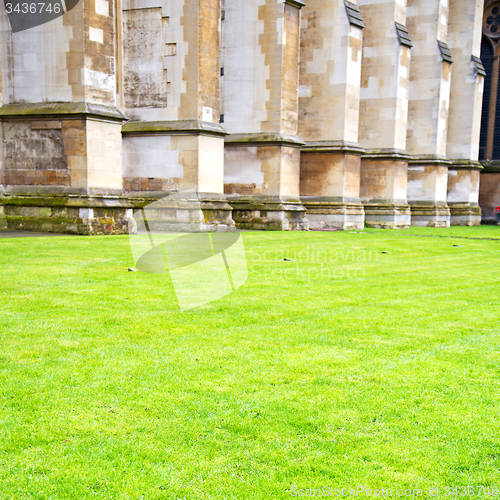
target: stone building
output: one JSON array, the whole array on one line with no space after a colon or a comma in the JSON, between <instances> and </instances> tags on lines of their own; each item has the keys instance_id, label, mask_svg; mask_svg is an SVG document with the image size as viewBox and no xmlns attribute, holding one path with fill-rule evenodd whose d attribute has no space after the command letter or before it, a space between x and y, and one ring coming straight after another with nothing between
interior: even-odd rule
<instances>
[{"instance_id":1,"label":"stone building","mask_svg":"<svg viewBox=\"0 0 500 500\"><path fill-rule=\"evenodd\" d=\"M480 59L484 0L336 0L65 0L65 14L18 32L0 1L0 141L0 227L80 233L127 232L136 209L174 192L195 192L201 203L207 229L247 228L280 229L388 227L478 225L482 217L478 202L481 164L478 159L485 71ZM180 202L159 215L190 217ZM499 186L500 167L493 177L488 184Z\"/></svg>"},{"instance_id":2,"label":"stone building","mask_svg":"<svg viewBox=\"0 0 500 500\"><path fill-rule=\"evenodd\" d=\"M481 51L481 57L484 62L486 72L481 129L480 148L479 157L484 167L481 173L480 194L480 203L484 222L495 222L495 207L500 205L500 111L497 106L498 100L498 88L500 64L499 54L500 40L500 0L486 0L485 5Z\"/></svg>"}]
</instances>

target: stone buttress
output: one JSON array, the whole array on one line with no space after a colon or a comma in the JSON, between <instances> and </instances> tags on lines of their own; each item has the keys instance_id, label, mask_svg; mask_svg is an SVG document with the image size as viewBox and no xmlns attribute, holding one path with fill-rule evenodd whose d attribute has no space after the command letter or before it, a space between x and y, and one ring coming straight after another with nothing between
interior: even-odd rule
<instances>
[{"instance_id":1,"label":"stone buttress","mask_svg":"<svg viewBox=\"0 0 500 500\"><path fill-rule=\"evenodd\" d=\"M407 174L409 157L406 151L406 137L408 110L408 97L411 42L405 25L406 19L406 0L357 0L366 27L363 34L363 52L361 86L360 121L360 145L367 150L361 161L361 197L365 210L366 224L375 227L404 228L410 226L410 208L407 202Z\"/></svg>"},{"instance_id":2,"label":"stone buttress","mask_svg":"<svg viewBox=\"0 0 500 500\"><path fill-rule=\"evenodd\" d=\"M408 169L408 202L411 207L411 224L415 226L450 227L450 211L447 205L448 167L450 163L446 158L447 135L451 77L453 60L447 44L448 9L447 1L434 2L427 0L408 0L407 13L407 25L413 45L410 70L409 107L407 138L407 151L411 156Z\"/></svg>"},{"instance_id":3,"label":"stone buttress","mask_svg":"<svg viewBox=\"0 0 500 500\"><path fill-rule=\"evenodd\" d=\"M483 0L450 0L450 6L448 30L448 43L453 59L447 149L447 156L452 163L449 168L447 201L450 208L452 225L479 225L481 221L481 212L478 204L479 190L479 181L481 165L478 161L480 126L484 77L484 69L479 58L481 41L483 6Z\"/></svg>"},{"instance_id":4,"label":"stone buttress","mask_svg":"<svg viewBox=\"0 0 500 500\"><path fill-rule=\"evenodd\" d=\"M485 70L480 59L481 36L487 36L498 52L500 37L493 8L500 12L500 0L133 0L66 0L67 13L38 26L14 33L3 2L0 7L0 228L81 233L124 233L135 228L134 211L166 197L165 206L155 212L162 221L195 222L197 230L226 230L234 227L277 230L326 229L361 229L363 225L392 228L480 224L481 212L478 203L481 165L478 161L480 126ZM497 94L490 95L485 164L481 194L485 220L494 220L494 207L499 203L500 162L490 155L495 141L494 124ZM500 72L500 62L490 57L488 64ZM490 74L487 90L497 81Z\"/></svg>"},{"instance_id":5,"label":"stone buttress","mask_svg":"<svg viewBox=\"0 0 500 500\"><path fill-rule=\"evenodd\" d=\"M312 228L362 229L364 225L364 211L360 199L360 173L362 149L358 142L360 89L363 23L356 4L342 0L308 0L302 12L300 79L299 94L299 135L306 143L302 149L300 194L302 202L307 209L307 216Z\"/></svg>"},{"instance_id":6,"label":"stone buttress","mask_svg":"<svg viewBox=\"0 0 500 500\"><path fill-rule=\"evenodd\" d=\"M226 133L220 123L220 0L122 0L122 33L121 98L125 113L131 120L123 126L123 165L124 189L134 207L142 207L171 193L193 192L199 198L205 219L203 230L225 230L234 226L230 206L223 195L224 155L224 137ZM177 202L182 196L176 195L161 217L179 219L187 223L194 214ZM190 195L186 194L186 200L191 202Z\"/></svg>"},{"instance_id":7,"label":"stone buttress","mask_svg":"<svg viewBox=\"0 0 500 500\"><path fill-rule=\"evenodd\" d=\"M121 126L125 118L117 108L116 96L115 49L116 20L113 0L82 0L66 14L45 24L20 32L12 33L3 3L0 12L1 107L0 116L3 139L2 158L2 185L0 197L1 213L0 225L5 228L80 233L125 233L132 222L131 205L122 195L122 159Z\"/></svg>"},{"instance_id":8,"label":"stone buttress","mask_svg":"<svg viewBox=\"0 0 500 500\"><path fill-rule=\"evenodd\" d=\"M300 12L303 2L299 0L224 0L222 7L224 13L222 24L222 103L223 125L229 133L225 140L225 191L233 209L233 218L238 226L244 228L285 230L292 229L306 229L308 225L299 195L300 175L300 151L303 141L297 136L298 126L299 34Z\"/></svg>"}]
</instances>

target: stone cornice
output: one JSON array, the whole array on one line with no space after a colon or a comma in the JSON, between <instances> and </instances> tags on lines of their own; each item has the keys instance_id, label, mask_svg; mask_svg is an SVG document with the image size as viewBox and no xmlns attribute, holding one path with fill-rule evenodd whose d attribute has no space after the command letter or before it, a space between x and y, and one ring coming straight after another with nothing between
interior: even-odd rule
<instances>
[{"instance_id":1,"label":"stone cornice","mask_svg":"<svg viewBox=\"0 0 500 500\"><path fill-rule=\"evenodd\" d=\"M113 107L103 105L80 102L73 103L71 102L53 102L49 103L35 103L13 104L6 104L0 107L0 119L45 118L88 117L92 117L121 122L128 121L127 117L117 109Z\"/></svg>"},{"instance_id":2,"label":"stone cornice","mask_svg":"<svg viewBox=\"0 0 500 500\"><path fill-rule=\"evenodd\" d=\"M392 160L396 160L405 161L409 162L412 158L406 151L397 149L367 149L365 154L362 157L363 160L385 160L383 159Z\"/></svg>"},{"instance_id":3,"label":"stone cornice","mask_svg":"<svg viewBox=\"0 0 500 500\"><path fill-rule=\"evenodd\" d=\"M350 153L354 154L361 155L365 153L365 151L358 143L354 143L345 141L316 141L312 142L306 142L305 146L302 148L302 152L307 153Z\"/></svg>"},{"instance_id":4,"label":"stone cornice","mask_svg":"<svg viewBox=\"0 0 500 500\"><path fill-rule=\"evenodd\" d=\"M448 166L452 165L452 161L443 156L435 155L412 155L408 161L409 165L439 165Z\"/></svg>"},{"instance_id":5,"label":"stone cornice","mask_svg":"<svg viewBox=\"0 0 500 500\"><path fill-rule=\"evenodd\" d=\"M334 206L357 205L361 205L360 197L353 197L331 196L318 196L302 195L300 198L303 204L309 207L320 206L325 206L329 205Z\"/></svg>"},{"instance_id":6,"label":"stone cornice","mask_svg":"<svg viewBox=\"0 0 500 500\"><path fill-rule=\"evenodd\" d=\"M450 159L451 165L448 167L451 169L469 169L482 170L483 168L482 164L478 161L470 160L464 160L462 159L458 160L454 159Z\"/></svg>"},{"instance_id":7,"label":"stone cornice","mask_svg":"<svg viewBox=\"0 0 500 500\"><path fill-rule=\"evenodd\" d=\"M255 134L230 134L225 137L225 142L227 145L236 146L278 145L296 147L302 147L305 143L299 137L290 135L283 134L261 133Z\"/></svg>"},{"instance_id":8,"label":"stone cornice","mask_svg":"<svg viewBox=\"0 0 500 500\"><path fill-rule=\"evenodd\" d=\"M284 3L290 5L291 5L300 9L306 5L304 1L300 0L285 0Z\"/></svg>"},{"instance_id":9,"label":"stone cornice","mask_svg":"<svg viewBox=\"0 0 500 500\"><path fill-rule=\"evenodd\" d=\"M240 202L252 202L256 201L264 203L275 203L280 204L284 203L299 204L301 203L300 196L282 195L254 195L232 194L226 194L225 198L231 202L237 201Z\"/></svg>"},{"instance_id":10,"label":"stone cornice","mask_svg":"<svg viewBox=\"0 0 500 500\"><path fill-rule=\"evenodd\" d=\"M491 160L493 161L482 161L481 163L484 169L484 173L491 172L500 172L500 161L496 160Z\"/></svg>"},{"instance_id":11,"label":"stone cornice","mask_svg":"<svg viewBox=\"0 0 500 500\"><path fill-rule=\"evenodd\" d=\"M129 122L122 126L122 135L201 135L218 136L222 137L228 134L224 128L218 123L205 122L200 120L180 120L176 121Z\"/></svg>"}]
</instances>

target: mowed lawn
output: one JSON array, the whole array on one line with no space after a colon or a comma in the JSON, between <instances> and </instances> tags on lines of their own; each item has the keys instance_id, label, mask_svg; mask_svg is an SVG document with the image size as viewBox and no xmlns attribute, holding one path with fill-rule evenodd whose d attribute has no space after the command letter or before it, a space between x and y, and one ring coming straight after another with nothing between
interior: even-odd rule
<instances>
[{"instance_id":1,"label":"mowed lawn","mask_svg":"<svg viewBox=\"0 0 500 500\"><path fill-rule=\"evenodd\" d=\"M449 486L500 487L500 226L479 228L368 230L361 232L243 232L249 267L249 280L235 292L204 307L180 312L169 276L126 271L134 266L127 237L56 237L0 239L0 499L288 499L297 490L354 487L423 489Z\"/></svg>"}]
</instances>

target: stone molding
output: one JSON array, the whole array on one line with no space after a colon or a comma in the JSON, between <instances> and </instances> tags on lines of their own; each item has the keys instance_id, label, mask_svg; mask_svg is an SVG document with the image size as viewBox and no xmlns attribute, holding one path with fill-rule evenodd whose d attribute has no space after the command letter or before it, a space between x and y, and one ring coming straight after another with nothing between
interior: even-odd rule
<instances>
[{"instance_id":1,"label":"stone molding","mask_svg":"<svg viewBox=\"0 0 500 500\"><path fill-rule=\"evenodd\" d=\"M413 157L403 150L393 149L368 149L362 156L362 160L386 160L405 161L409 162Z\"/></svg>"},{"instance_id":2,"label":"stone molding","mask_svg":"<svg viewBox=\"0 0 500 500\"><path fill-rule=\"evenodd\" d=\"M500 172L500 161L498 160L494 160L490 161L482 161L481 163L483 167L483 171L484 173L491 172Z\"/></svg>"},{"instance_id":3,"label":"stone molding","mask_svg":"<svg viewBox=\"0 0 500 500\"><path fill-rule=\"evenodd\" d=\"M223 137L229 135L220 124L216 123L207 122L199 120L179 120L176 121L128 122L122 126L122 135L203 135Z\"/></svg>"},{"instance_id":4,"label":"stone molding","mask_svg":"<svg viewBox=\"0 0 500 500\"><path fill-rule=\"evenodd\" d=\"M133 208L128 197L121 195L110 195L79 193L31 193L24 188L24 192L8 190L4 193L0 194L0 205L39 206L44 206L55 207L59 206L76 207L84 207L121 208Z\"/></svg>"},{"instance_id":5,"label":"stone molding","mask_svg":"<svg viewBox=\"0 0 500 500\"><path fill-rule=\"evenodd\" d=\"M479 170L483 170L483 166L482 165L479 161L469 160L461 160L463 159L458 160L450 159L451 164L449 168L456 169L464 169Z\"/></svg>"},{"instance_id":6,"label":"stone molding","mask_svg":"<svg viewBox=\"0 0 500 500\"><path fill-rule=\"evenodd\" d=\"M267 146L272 145L293 147L300 148L306 143L299 138L299 137L291 135L267 133L259 133L253 134L230 134L225 137L225 144L232 146Z\"/></svg>"},{"instance_id":7,"label":"stone molding","mask_svg":"<svg viewBox=\"0 0 500 500\"><path fill-rule=\"evenodd\" d=\"M335 153L348 154L363 155L366 151L358 143L354 143L345 141L316 141L312 142L306 142L305 146L301 149L303 153Z\"/></svg>"},{"instance_id":8,"label":"stone molding","mask_svg":"<svg viewBox=\"0 0 500 500\"><path fill-rule=\"evenodd\" d=\"M129 119L116 108L104 105L81 102L72 103L68 102L53 102L47 103L6 104L0 107L0 119L21 119L48 118L52 119L57 117L64 118L85 117L102 119L119 122L123 122Z\"/></svg>"},{"instance_id":9,"label":"stone molding","mask_svg":"<svg viewBox=\"0 0 500 500\"><path fill-rule=\"evenodd\" d=\"M425 165L446 166L450 166L454 163L445 157L437 155L413 155L408 161L409 165Z\"/></svg>"},{"instance_id":10,"label":"stone molding","mask_svg":"<svg viewBox=\"0 0 500 500\"><path fill-rule=\"evenodd\" d=\"M300 0L284 0L284 3L298 8L299 9L300 9L306 5L304 1Z\"/></svg>"}]
</instances>

